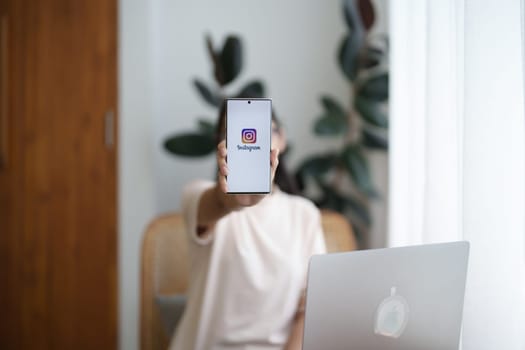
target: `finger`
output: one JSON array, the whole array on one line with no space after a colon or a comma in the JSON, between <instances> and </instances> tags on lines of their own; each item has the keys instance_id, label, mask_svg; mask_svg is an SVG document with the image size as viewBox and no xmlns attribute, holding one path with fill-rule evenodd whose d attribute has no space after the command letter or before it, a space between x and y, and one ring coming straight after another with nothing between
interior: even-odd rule
<instances>
[{"instance_id":1,"label":"finger","mask_svg":"<svg viewBox=\"0 0 525 350\"><path fill-rule=\"evenodd\" d=\"M219 174L222 176L226 176L224 177L228 176L228 171L229 173L227 166L224 164L223 164L219 166Z\"/></svg>"},{"instance_id":2,"label":"finger","mask_svg":"<svg viewBox=\"0 0 525 350\"><path fill-rule=\"evenodd\" d=\"M273 183L273 181L275 176L276 170L278 166L279 162L278 155L279 157L279 149L273 149L271 152L271 178Z\"/></svg>"},{"instance_id":3,"label":"finger","mask_svg":"<svg viewBox=\"0 0 525 350\"><path fill-rule=\"evenodd\" d=\"M226 143L225 139L224 141L223 139L217 146L217 153L219 157L225 158L227 154Z\"/></svg>"},{"instance_id":4,"label":"finger","mask_svg":"<svg viewBox=\"0 0 525 350\"><path fill-rule=\"evenodd\" d=\"M222 140L217 146L217 150L216 155L217 162L218 164L220 159L224 159L226 156L226 147L225 140Z\"/></svg>"},{"instance_id":5,"label":"finger","mask_svg":"<svg viewBox=\"0 0 525 350\"><path fill-rule=\"evenodd\" d=\"M222 175L227 176L228 174L228 169L227 164L225 159L219 159L218 162L218 167L219 171Z\"/></svg>"},{"instance_id":6,"label":"finger","mask_svg":"<svg viewBox=\"0 0 525 350\"><path fill-rule=\"evenodd\" d=\"M227 193L227 183L226 178L223 174L222 176L219 172L218 181L219 187L220 189L223 193Z\"/></svg>"}]
</instances>

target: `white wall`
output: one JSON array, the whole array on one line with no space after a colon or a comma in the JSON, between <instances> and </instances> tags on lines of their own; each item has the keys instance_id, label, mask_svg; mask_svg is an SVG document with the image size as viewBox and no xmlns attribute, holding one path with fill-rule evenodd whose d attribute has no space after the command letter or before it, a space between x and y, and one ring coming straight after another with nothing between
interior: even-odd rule
<instances>
[{"instance_id":1,"label":"white wall","mask_svg":"<svg viewBox=\"0 0 525 350\"><path fill-rule=\"evenodd\" d=\"M342 102L347 102L349 89L336 61L336 50L346 30L341 11L341 1L284 1L198 0L192 1L170 0L119 0L119 81L120 105L119 148L119 249L120 349L131 350L139 348L139 277L140 247L143 231L148 222L158 214L179 209L180 194L183 184L196 177L212 177L215 170L212 159L185 159L172 157L162 149L162 142L170 134L194 129L196 118L202 116L214 121L216 112L204 104L190 83L195 76L211 83L211 69L204 43L204 34L209 31L217 45L222 43L226 34L241 34L245 45L245 67L238 80L241 85L251 79L260 78L264 81L295 149L290 160L293 167L307 155L326 149L334 144L312 136L312 122L321 112L319 101L321 93L331 94ZM370 245L384 246L386 225L386 198L375 204L372 210L376 220ZM375 153L372 160L374 179L380 192L387 198L387 155ZM377 31L385 32L387 27L386 0L380 0ZM231 86L234 92L240 85Z\"/></svg>"},{"instance_id":2,"label":"white wall","mask_svg":"<svg viewBox=\"0 0 525 350\"><path fill-rule=\"evenodd\" d=\"M151 97L150 29L149 10L146 2L138 0L120 0L119 5L119 148L119 197L119 270L119 349L138 349L139 280L140 246L143 230L154 214L154 181Z\"/></svg>"}]
</instances>

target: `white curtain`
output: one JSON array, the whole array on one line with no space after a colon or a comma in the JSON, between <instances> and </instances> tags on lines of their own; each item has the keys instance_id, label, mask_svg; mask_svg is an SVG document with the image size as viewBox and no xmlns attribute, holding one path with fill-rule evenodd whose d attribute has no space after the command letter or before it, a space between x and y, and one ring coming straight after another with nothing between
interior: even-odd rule
<instances>
[{"instance_id":1,"label":"white curtain","mask_svg":"<svg viewBox=\"0 0 525 350\"><path fill-rule=\"evenodd\" d=\"M391 0L391 85L390 212L388 245L394 246L466 239L471 242L471 249L464 314L463 335L463 350L492 349L525 350L525 162L524 71L523 4L516 0Z\"/></svg>"}]
</instances>

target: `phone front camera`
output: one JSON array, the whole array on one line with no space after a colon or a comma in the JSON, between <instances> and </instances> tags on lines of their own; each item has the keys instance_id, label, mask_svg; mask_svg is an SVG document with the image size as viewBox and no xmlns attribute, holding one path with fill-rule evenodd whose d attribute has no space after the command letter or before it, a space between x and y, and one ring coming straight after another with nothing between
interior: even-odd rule
<instances>
[{"instance_id":1,"label":"phone front camera","mask_svg":"<svg viewBox=\"0 0 525 350\"><path fill-rule=\"evenodd\" d=\"M251 101L248 101L248 104L251 104Z\"/></svg>"}]
</instances>

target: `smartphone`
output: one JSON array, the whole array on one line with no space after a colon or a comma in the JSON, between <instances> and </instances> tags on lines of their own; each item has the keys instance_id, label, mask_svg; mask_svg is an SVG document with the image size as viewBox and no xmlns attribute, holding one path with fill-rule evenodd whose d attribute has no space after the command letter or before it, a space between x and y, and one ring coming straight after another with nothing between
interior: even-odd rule
<instances>
[{"instance_id":1,"label":"smartphone","mask_svg":"<svg viewBox=\"0 0 525 350\"><path fill-rule=\"evenodd\" d=\"M270 163L272 116L272 100L267 98L256 98L252 99L226 99L226 139L228 175L226 180L229 194L268 194L271 189L271 170Z\"/></svg>"}]
</instances>

